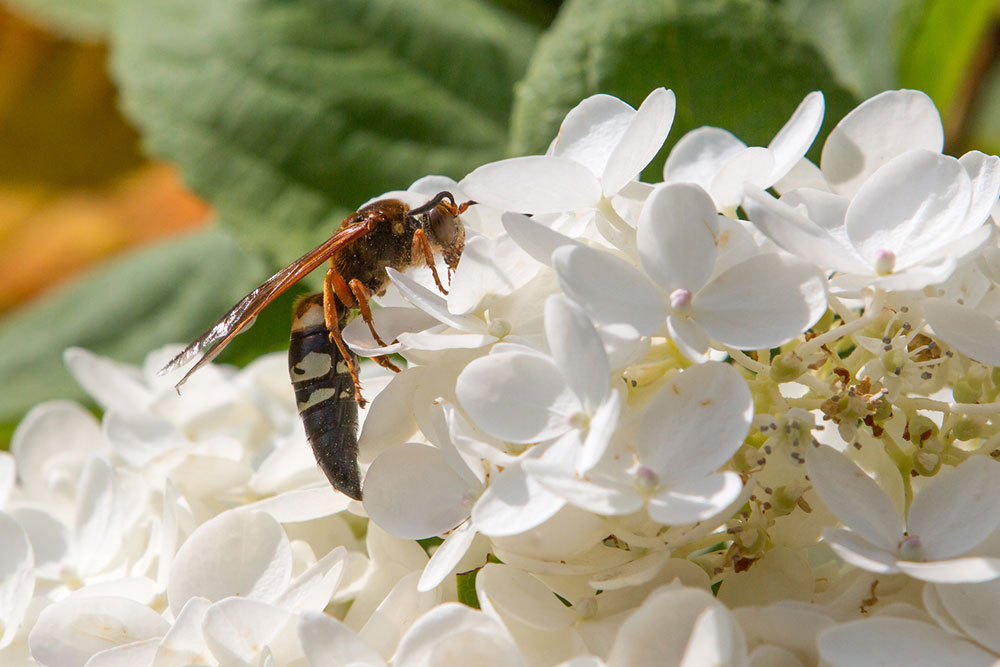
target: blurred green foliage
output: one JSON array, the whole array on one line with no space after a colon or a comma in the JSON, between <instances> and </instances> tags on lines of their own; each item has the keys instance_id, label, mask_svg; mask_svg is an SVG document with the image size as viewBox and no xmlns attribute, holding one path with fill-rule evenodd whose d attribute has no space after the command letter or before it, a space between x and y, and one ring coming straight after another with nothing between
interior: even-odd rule
<instances>
[{"instance_id":1,"label":"blurred green foliage","mask_svg":"<svg viewBox=\"0 0 1000 667\"><path fill-rule=\"evenodd\" d=\"M583 97L599 92L616 94L635 106L657 85L676 90L678 116L665 149L645 176L654 180L669 148L687 129L706 124L723 126L751 144L766 144L806 93L819 88L827 97L827 122L812 155L832 125L857 102L884 89L907 86L926 89L942 110L951 151L1000 149L1000 76L994 63L995 2L934 0L577 0L537 2L526 0L18 0L12 4L82 39L107 39L124 109L141 131L146 150L179 166L186 184L212 204L220 221L214 229L137 253L103 267L0 321L0 428L8 429L31 404L50 398L80 396L61 364L62 348L78 344L124 361L138 362L149 349L195 337L256 283L327 236L345 214L369 198L434 172L458 179L479 164L512 155L543 151L566 112ZM237 363L286 343L288 304L273 306L228 358ZM115 302L104 299L114 284Z\"/></svg>"}]
</instances>

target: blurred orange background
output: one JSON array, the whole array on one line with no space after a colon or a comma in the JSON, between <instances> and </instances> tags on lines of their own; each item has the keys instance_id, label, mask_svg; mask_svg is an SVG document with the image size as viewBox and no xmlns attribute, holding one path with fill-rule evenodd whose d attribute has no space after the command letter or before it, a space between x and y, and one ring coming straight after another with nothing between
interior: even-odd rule
<instances>
[{"instance_id":1,"label":"blurred orange background","mask_svg":"<svg viewBox=\"0 0 1000 667\"><path fill-rule=\"evenodd\" d=\"M116 91L107 71L107 49L103 44L77 42L51 32L0 6L0 315L108 257L140 244L203 225L209 215L207 206L183 187L173 169L142 156L137 134L116 109Z\"/></svg>"}]
</instances>

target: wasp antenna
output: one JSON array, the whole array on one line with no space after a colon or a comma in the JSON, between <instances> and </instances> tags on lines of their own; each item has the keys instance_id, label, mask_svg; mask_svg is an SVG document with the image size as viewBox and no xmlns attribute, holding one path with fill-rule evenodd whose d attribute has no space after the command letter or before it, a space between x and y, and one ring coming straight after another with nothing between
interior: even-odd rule
<instances>
[{"instance_id":1,"label":"wasp antenna","mask_svg":"<svg viewBox=\"0 0 1000 667\"><path fill-rule=\"evenodd\" d=\"M426 203L409 211L408 210L408 215L413 216L419 215L434 209L439 203L445 199L450 199L453 205L455 201L454 197L450 192L442 191Z\"/></svg>"}]
</instances>

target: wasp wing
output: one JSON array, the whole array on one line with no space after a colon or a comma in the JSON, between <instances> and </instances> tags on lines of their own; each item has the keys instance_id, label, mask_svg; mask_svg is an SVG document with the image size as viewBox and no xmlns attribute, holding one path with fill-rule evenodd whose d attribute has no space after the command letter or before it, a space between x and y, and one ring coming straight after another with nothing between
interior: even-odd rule
<instances>
[{"instance_id":1,"label":"wasp wing","mask_svg":"<svg viewBox=\"0 0 1000 667\"><path fill-rule=\"evenodd\" d=\"M328 240L281 270L247 295L213 325L160 370L158 375L164 375L187 364L193 357L204 351L203 355L175 386L178 390L193 373L217 356L234 337L249 327L264 307L331 257L340 249L368 232L368 225L364 220L356 224L341 229Z\"/></svg>"}]
</instances>

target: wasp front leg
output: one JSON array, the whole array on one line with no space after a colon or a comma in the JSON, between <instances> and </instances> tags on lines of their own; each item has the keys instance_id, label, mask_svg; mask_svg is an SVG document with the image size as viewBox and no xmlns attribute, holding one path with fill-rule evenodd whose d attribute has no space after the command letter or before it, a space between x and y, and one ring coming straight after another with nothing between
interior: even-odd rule
<instances>
[{"instance_id":1,"label":"wasp front leg","mask_svg":"<svg viewBox=\"0 0 1000 667\"><path fill-rule=\"evenodd\" d=\"M424 262L431 270L436 286L442 294L447 295L448 291L444 287L441 281L434 261L433 252L424 232L421 228L414 232L411 249L411 257L423 256Z\"/></svg>"},{"instance_id":2,"label":"wasp front leg","mask_svg":"<svg viewBox=\"0 0 1000 667\"><path fill-rule=\"evenodd\" d=\"M337 304L338 299L346 307L353 305L353 296L342 276L335 269L330 268L325 275L323 291L323 304L325 325L329 333L330 340L334 342L348 366L354 386L354 399L360 407L364 407L367 401L362 397L358 365L354 360L343 339L339 323L339 316Z\"/></svg>"}]
</instances>

